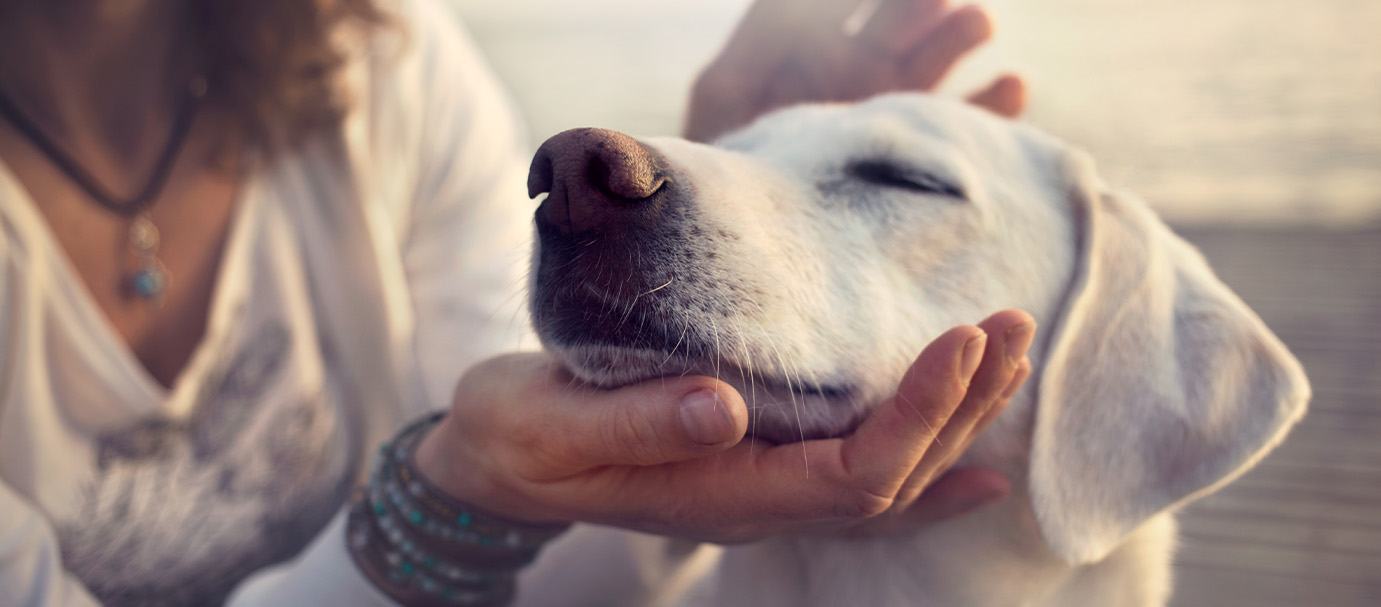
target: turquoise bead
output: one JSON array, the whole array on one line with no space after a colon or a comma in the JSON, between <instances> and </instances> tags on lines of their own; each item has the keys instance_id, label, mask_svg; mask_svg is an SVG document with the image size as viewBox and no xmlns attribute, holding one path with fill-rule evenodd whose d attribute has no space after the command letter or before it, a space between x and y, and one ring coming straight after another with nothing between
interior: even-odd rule
<instances>
[{"instance_id":1,"label":"turquoise bead","mask_svg":"<svg viewBox=\"0 0 1381 607\"><path fill-rule=\"evenodd\" d=\"M162 294L165 286L165 276L159 269L150 267L142 269L135 273L131 279L131 286L134 293L143 299L152 299Z\"/></svg>"},{"instance_id":2,"label":"turquoise bead","mask_svg":"<svg viewBox=\"0 0 1381 607\"><path fill-rule=\"evenodd\" d=\"M467 527L471 524L472 520L472 516L468 513L461 513L457 518L457 522L461 527Z\"/></svg>"},{"instance_id":3,"label":"turquoise bead","mask_svg":"<svg viewBox=\"0 0 1381 607\"><path fill-rule=\"evenodd\" d=\"M421 511L413 510L408 512L408 520L415 525L421 525L425 519Z\"/></svg>"}]
</instances>

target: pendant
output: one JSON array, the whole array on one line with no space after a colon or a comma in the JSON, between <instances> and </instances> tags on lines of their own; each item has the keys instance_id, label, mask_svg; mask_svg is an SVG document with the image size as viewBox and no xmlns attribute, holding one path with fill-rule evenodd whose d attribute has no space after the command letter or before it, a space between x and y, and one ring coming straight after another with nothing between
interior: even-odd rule
<instances>
[{"instance_id":1,"label":"pendant","mask_svg":"<svg viewBox=\"0 0 1381 607\"><path fill-rule=\"evenodd\" d=\"M157 256L160 243L159 231L147 215L140 213L131 223L128 234L129 246L137 259L136 270L129 276L127 287L130 293L139 298L147 301L160 302L167 285L167 271Z\"/></svg>"}]
</instances>

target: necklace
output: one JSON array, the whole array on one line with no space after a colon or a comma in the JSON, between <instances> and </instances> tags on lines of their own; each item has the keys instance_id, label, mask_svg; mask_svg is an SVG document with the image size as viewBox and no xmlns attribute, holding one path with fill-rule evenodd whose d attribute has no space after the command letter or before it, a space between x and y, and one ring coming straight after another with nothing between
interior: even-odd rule
<instances>
[{"instance_id":1,"label":"necklace","mask_svg":"<svg viewBox=\"0 0 1381 607\"><path fill-rule=\"evenodd\" d=\"M158 258L160 235L148 212L150 206L158 197L165 185L173 164L186 139L198 107L207 90L206 80L198 75L190 81L166 143L146 184L135 196L122 199L112 194L47 135L0 89L0 114L9 122L92 200L108 211L128 220L127 244L136 261L133 269L122 281L122 292L129 296L156 303L160 301L169 281L166 267Z\"/></svg>"}]
</instances>

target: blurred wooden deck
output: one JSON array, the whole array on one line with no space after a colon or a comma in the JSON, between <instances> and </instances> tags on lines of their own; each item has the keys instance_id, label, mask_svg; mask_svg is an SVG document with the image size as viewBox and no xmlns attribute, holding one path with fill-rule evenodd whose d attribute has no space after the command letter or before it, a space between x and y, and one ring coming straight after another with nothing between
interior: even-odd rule
<instances>
[{"instance_id":1,"label":"blurred wooden deck","mask_svg":"<svg viewBox=\"0 0 1381 607\"><path fill-rule=\"evenodd\" d=\"M1302 361L1312 381L1314 396L1309 414L1284 443L1257 468L1225 490L1190 507L1181 518L1182 546L1177 559L1175 607L1296 606L1307 607L1381 605L1381 224L1343 231L1308 228L1184 227L1177 231L1200 247L1220 274L1266 321Z\"/></svg>"}]
</instances>

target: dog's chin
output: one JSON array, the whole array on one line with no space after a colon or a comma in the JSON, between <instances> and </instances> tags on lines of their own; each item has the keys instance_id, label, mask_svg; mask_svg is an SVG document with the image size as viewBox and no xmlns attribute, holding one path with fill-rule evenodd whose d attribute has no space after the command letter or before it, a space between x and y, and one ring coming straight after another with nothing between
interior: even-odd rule
<instances>
[{"instance_id":1,"label":"dog's chin","mask_svg":"<svg viewBox=\"0 0 1381 607\"><path fill-rule=\"evenodd\" d=\"M748 372L731 361L696 359L662 351L607 345L587 345L566 347L548 344L548 348L576 378L595 387L613 389L653 379L694 375L715 377L733 386L743 397L749 408L749 436L772 443L784 443L842 436L852 431L866 413L853 389L848 387L810 384L776 378L762 371Z\"/></svg>"},{"instance_id":2,"label":"dog's chin","mask_svg":"<svg viewBox=\"0 0 1381 607\"><path fill-rule=\"evenodd\" d=\"M547 346L575 377L586 383L600 388L613 389L655 378L691 374L696 372L694 366L681 357L674 357L652 350L600 345L596 346L557 347Z\"/></svg>"}]
</instances>

